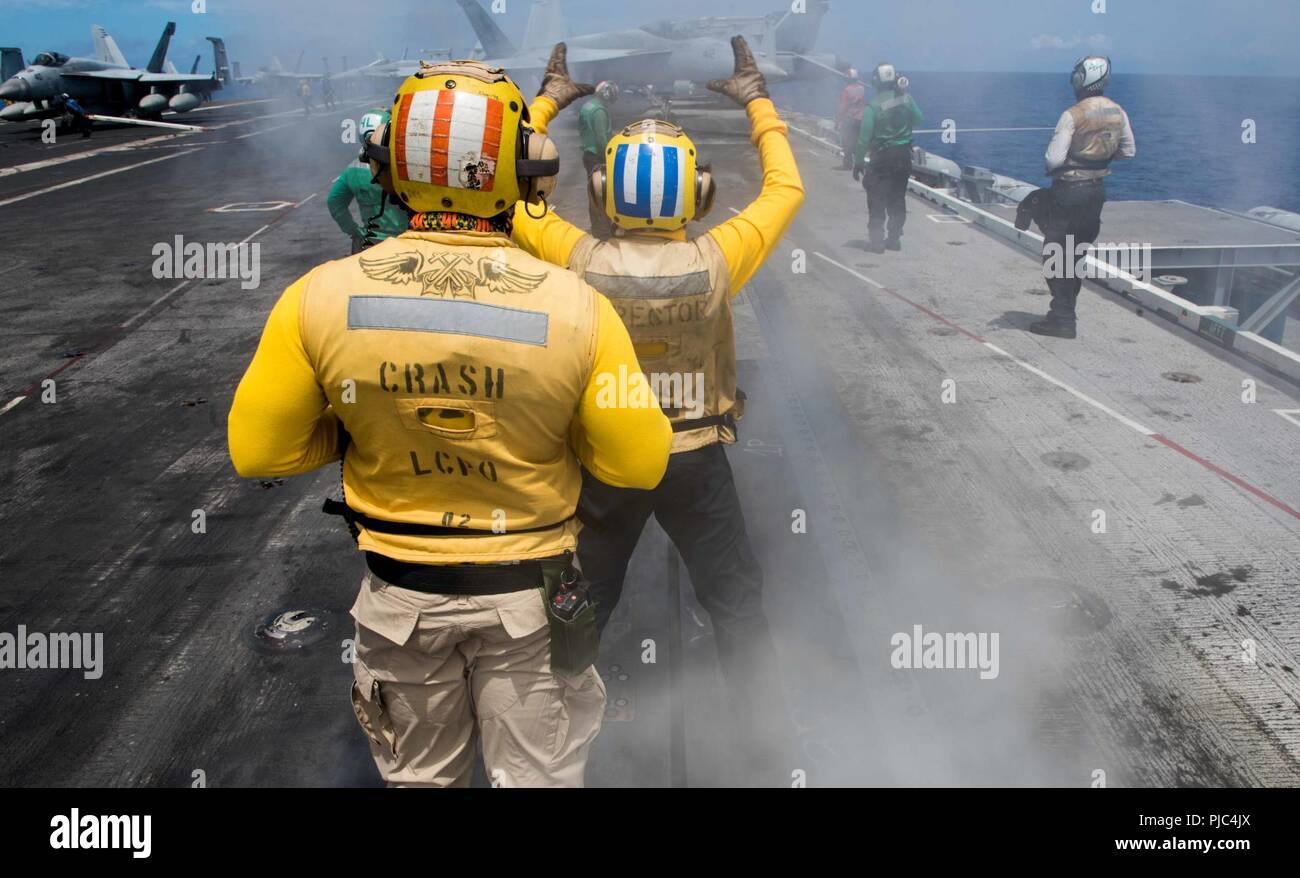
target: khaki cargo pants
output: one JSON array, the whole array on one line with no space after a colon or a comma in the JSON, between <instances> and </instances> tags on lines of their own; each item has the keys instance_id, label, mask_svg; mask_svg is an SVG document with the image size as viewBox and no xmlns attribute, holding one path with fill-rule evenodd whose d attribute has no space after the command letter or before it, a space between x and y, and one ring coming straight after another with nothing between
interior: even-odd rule
<instances>
[{"instance_id":1,"label":"khaki cargo pants","mask_svg":"<svg viewBox=\"0 0 1300 878\"><path fill-rule=\"evenodd\" d=\"M487 776L495 787L582 787L589 746L601 727L605 705L605 686L594 667L573 678L560 677L550 672L549 625L539 589L492 596L433 595L397 588L367 573L352 612L358 626L352 698L357 718L370 740L372 753L383 779L391 786L469 786L479 732Z\"/></svg>"}]
</instances>

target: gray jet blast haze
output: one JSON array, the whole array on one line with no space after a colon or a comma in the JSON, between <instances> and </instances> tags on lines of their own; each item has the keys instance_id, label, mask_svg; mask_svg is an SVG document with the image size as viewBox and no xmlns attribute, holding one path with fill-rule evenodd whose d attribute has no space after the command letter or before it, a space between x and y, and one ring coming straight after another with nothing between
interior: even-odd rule
<instances>
[{"instance_id":1,"label":"gray jet blast haze","mask_svg":"<svg viewBox=\"0 0 1300 878\"><path fill-rule=\"evenodd\" d=\"M43 51L28 65L23 65L20 51L5 48L6 72L15 59L21 69L0 84L0 100L13 102L0 111L0 121L20 121L58 116L64 113L61 96L67 93L89 112L119 117L156 118L166 111L183 113L197 108L230 78L223 40L213 37L206 38L212 43L215 68L213 74L179 73L166 59L167 48L176 29L175 22L168 22L149 63L145 69L131 67L114 40L102 26L94 25L91 30L95 51L94 58L72 57L59 52Z\"/></svg>"}]
</instances>

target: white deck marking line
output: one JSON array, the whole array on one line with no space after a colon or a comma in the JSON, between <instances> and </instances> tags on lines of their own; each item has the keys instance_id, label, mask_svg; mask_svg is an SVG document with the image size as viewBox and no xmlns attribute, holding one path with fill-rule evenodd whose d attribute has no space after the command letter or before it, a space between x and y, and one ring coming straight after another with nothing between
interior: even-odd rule
<instances>
[{"instance_id":1,"label":"white deck marking line","mask_svg":"<svg viewBox=\"0 0 1300 878\"><path fill-rule=\"evenodd\" d=\"M91 350L79 353L42 378L37 380L21 395L0 409L1 417L33 394L43 381L55 377L88 357L96 356L112 347L126 335L132 324L172 297L192 283L192 278L181 282L134 316L117 326L112 340ZM283 214L281 218L260 227L240 242L242 246L279 222L289 214ZM304 204L318 193L313 194L299 203Z\"/></svg>"},{"instance_id":2,"label":"white deck marking line","mask_svg":"<svg viewBox=\"0 0 1300 878\"><path fill-rule=\"evenodd\" d=\"M964 335L980 343L989 350L1072 395L1142 435L1159 443L1272 506L1299 520L1300 512L1282 501L1161 434L1120 413L1012 354L966 330L944 317L918 304L877 282L819 252L813 252L816 256L848 273L909 304L926 314L958 330Z\"/></svg>"},{"instance_id":3,"label":"white deck marking line","mask_svg":"<svg viewBox=\"0 0 1300 878\"><path fill-rule=\"evenodd\" d=\"M263 129L246 133L241 135L238 135L233 139L238 140L247 139L256 136L294 126L297 122L289 122L284 124L278 125Z\"/></svg>"},{"instance_id":4,"label":"white deck marking line","mask_svg":"<svg viewBox=\"0 0 1300 878\"><path fill-rule=\"evenodd\" d=\"M130 151L142 147L179 138L195 132L188 132L184 134L175 134L163 135L123 144L117 144L84 151L68 155L0 168L0 177L4 177L54 166L107 154Z\"/></svg>"},{"instance_id":5,"label":"white deck marking line","mask_svg":"<svg viewBox=\"0 0 1300 878\"><path fill-rule=\"evenodd\" d=\"M119 324L118 329L126 329L157 306L163 303L192 282L192 278L182 281L166 293L155 300L149 305L127 320Z\"/></svg>"},{"instance_id":6,"label":"white deck marking line","mask_svg":"<svg viewBox=\"0 0 1300 878\"><path fill-rule=\"evenodd\" d=\"M1049 374L985 340L984 346L1033 374L1064 390L1084 402L1115 419L1144 436L1155 436L1157 432L1120 413Z\"/></svg>"},{"instance_id":7,"label":"white deck marking line","mask_svg":"<svg viewBox=\"0 0 1300 878\"><path fill-rule=\"evenodd\" d=\"M1300 409L1285 410L1283 409L1276 409L1272 411L1300 428Z\"/></svg>"},{"instance_id":8,"label":"white deck marking line","mask_svg":"<svg viewBox=\"0 0 1300 878\"><path fill-rule=\"evenodd\" d=\"M0 168L0 177L10 176L20 173L33 171L107 154L126 152L148 147L161 142L206 133L235 125L242 125L265 119L278 118L292 114L301 114L301 108L293 110L219 123L202 129L152 137L88 150L68 155L12 166ZM242 103L222 106L240 106L244 103L253 104L267 101L250 101ZM203 146L229 141L204 141Z\"/></svg>"},{"instance_id":9,"label":"white deck marking line","mask_svg":"<svg viewBox=\"0 0 1300 878\"><path fill-rule=\"evenodd\" d=\"M194 279L187 279L182 281L166 293L155 300L132 317L120 324L118 328L122 330L127 329L137 321L171 298L187 286L192 283ZM267 223L238 243L242 245L247 243L270 227Z\"/></svg>"},{"instance_id":10,"label":"white deck marking line","mask_svg":"<svg viewBox=\"0 0 1300 878\"><path fill-rule=\"evenodd\" d=\"M238 243L241 245L246 244L269 228L271 224L268 223L259 228L244 239ZM305 200L299 204L305 203Z\"/></svg>"},{"instance_id":11,"label":"white deck marking line","mask_svg":"<svg viewBox=\"0 0 1300 878\"><path fill-rule=\"evenodd\" d=\"M299 202L294 205L295 209L300 207L316 197L318 193L312 193L311 195Z\"/></svg>"},{"instance_id":12,"label":"white deck marking line","mask_svg":"<svg viewBox=\"0 0 1300 878\"><path fill-rule=\"evenodd\" d=\"M185 151L106 171L58 184L0 201L0 207L102 178L127 171L180 157L200 151L202 146Z\"/></svg>"}]
</instances>

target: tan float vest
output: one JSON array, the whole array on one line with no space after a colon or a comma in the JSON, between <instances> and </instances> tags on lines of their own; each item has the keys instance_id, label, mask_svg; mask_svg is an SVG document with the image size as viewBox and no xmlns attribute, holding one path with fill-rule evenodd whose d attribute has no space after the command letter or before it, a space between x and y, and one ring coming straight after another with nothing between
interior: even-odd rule
<instances>
[{"instance_id":1,"label":"tan float vest","mask_svg":"<svg viewBox=\"0 0 1300 878\"><path fill-rule=\"evenodd\" d=\"M742 413L736 399L735 342L731 309L729 272L724 255L708 234L688 242L644 235L631 235L603 241L589 236L582 239L570 257L569 268L609 298L630 333L642 368L674 427L672 453L686 452L719 442L735 442L735 431L727 424L694 429L682 428L695 416L710 418L729 414L738 419Z\"/></svg>"},{"instance_id":2,"label":"tan float vest","mask_svg":"<svg viewBox=\"0 0 1300 878\"><path fill-rule=\"evenodd\" d=\"M579 462L569 447L569 431L593 366L596 338L596 297L574 274L531 257L500 235L406 232L356 256L323 265L310 275L301 303L301 334L307 355L328 398L352 438L342 467L346 500L350 508L378 520L489 532L463 536L394 535L361 525L360 548L412 563L482 563L543 558L575 548L576 525L573 520L581 483ZM355 402L349 402L348 389L354 382ZM516 533L552 524L543 531Z\"/></svg>"},{"instance_id":3,"label":"tan float vest","mask_svg":"<svg viewBox=\"0 0 1300 878\"><path fill-rule=\"evenodd\" d=\"M1118 150L1124 127L1124 112L1117 103L1103 96L1087 97L1068 110L1073 118L1074 131L1068 155L1060 177L1067 180L1097 179L1110 174L1109 165Z\"/></svg>"}]
</instances>

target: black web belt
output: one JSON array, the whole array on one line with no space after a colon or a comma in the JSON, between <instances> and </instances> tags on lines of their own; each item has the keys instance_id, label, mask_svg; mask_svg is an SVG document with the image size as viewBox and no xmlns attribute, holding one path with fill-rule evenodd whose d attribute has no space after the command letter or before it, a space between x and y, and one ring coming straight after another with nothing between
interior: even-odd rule
<instances>
[{"instance_id":1,"label":"black web belt","mask_svg":"<svg viewBox=\"0 0 1300 878\"><path fill-rule=\"evenodd\" d=\"M435 565L404 562L373 552L365 552L367 565L373 575L393 586L429 594L441 594L483 596L525 591L542 587L544 580L542 561L524 561L515 563ZM549 560L567 562L566 556L561 555Z\"/></svg>"}]
</instances>

